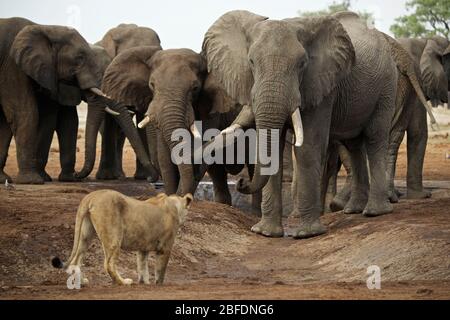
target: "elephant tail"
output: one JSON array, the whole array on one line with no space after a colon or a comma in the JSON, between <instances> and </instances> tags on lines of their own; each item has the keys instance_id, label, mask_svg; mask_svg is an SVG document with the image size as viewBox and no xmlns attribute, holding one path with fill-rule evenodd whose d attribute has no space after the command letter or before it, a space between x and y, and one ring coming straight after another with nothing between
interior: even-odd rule
<instances>
[{"instance_id":1,"label":"elephant tail","mask_svg":"<svg viewBox=\"0 0 450 320\"><path fill-rule=\"evenodd\" d=\"M434 116L431 108L427 101L422 89L418 78L414 61L408 52L394 39L386 34L383 33L384 37L389 45L391 50L391 54L396 64L398 69L403 75L407 77L411 84L418 98L430 117L432 128L434 124L438 128L437 122ZM396 123L402 111L397 110L393 123L393 125Z\"/></svg>"},{"instance_id":2,"label":"elephant tail","mask_svg":"<svg viewBox=\"0 0 450 320\"><path fill-rule=\"evenodd\" d=\"M89 217L86 217L89 211L89 199L87 195L82 201L78 209L76 218L75 229L73 248L70 256L66 262L64 262L57 256L52 258L51 263L54 268L62 269L68 267L77 255L79 247L83 225L85 221L85 218L88 218L90 221Z\"/></svg>"}]
</instances>

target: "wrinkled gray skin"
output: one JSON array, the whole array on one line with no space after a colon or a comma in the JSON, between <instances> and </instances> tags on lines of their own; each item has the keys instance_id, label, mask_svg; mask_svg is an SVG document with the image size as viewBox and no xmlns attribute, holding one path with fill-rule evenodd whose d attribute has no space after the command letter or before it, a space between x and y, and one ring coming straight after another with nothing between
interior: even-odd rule
<instances>
[{"instance_id":1,"label":"wrinkled gray skin","mask_svg":"<svg viewBox=\"0 0 450 320\"><path fill-rule=\"evenodd\" d=\"M75 30L64 27L38 25L28 20L20 18L0 19L0 106L0 182L10 178L3 171L11 139L14 134L16 144L19 173L14 182L25 184L42 184L47 176L44 170L53 133L57 132L60 144L62 171L59 180L73 180L78 120L75 106L84 98L90 102L107 100L93 94L88 89L100 87L101 75L96 65L94 55L88 44ZM104 113L104 102L102 108L90 108L90 114ZM88 122L93 120L88 117Z\"/></svg>"},{"instance_id":2,"label":"wrinkled gray skin","mask_svg":"<svg viewBox=\"0 0 450 320\"><path fill-rule=\"evenodd\" d=\"M178 129L189 130L195 120L201 120L204 131L210 128L224 129L232 123L242 107L235 105L215 83L212 78L207 77L206 64L202 56L188 49L180 49L162 50L158 47L144 46L127 50L116 57L106 71L103 83L103 89L109 95L125 104L135 106L138 113L146 113L152 121L145 128L147 134L152 161L160 170L167 194L180 194L193 193L201 176L193 165L187 164L174 165L171 159L171 152L178 142L171 140L172 133ZM208 172L213 181L216 201L231 204L231 197L227 183L227 173L236 174L242 170L244 165L227 166L213 165L208 168Z\"/></svg>"},{"instance_id":3,"label":"wrinkled gray skin","mask_svg":"<svg viewBox=\"0 0 450 320\"><path fill-rule=\"evenodd\" d=\"M387 169L390 197L391 202L397 203L399 192L395 190L394 184L396 161L399 147L404 137L405 132L407 132L407 198L427 198L431 196L430 192L423 189L422 176L423 167L428 135L427 118L425 109L417 94L411 85L411 81L405 75L401 74L397 85L396 116L397 121L393 125L390 135L390 142L388 150ZM450 42L444 38L436 36L428 39L399 39L398 43L406 50L411 61L403 61L403 64L412 62L415 72L421 80L421 86L426 97L434 107L448 102L448 76L444 70L449 63L450 56L443 53ZM341 210L349 199L350 195L351 171L350 161L348 152L342 144L339 148L340 161L345 165L348 175L345 185L335 196L330 205L331 211ZM336 171L329 192L332 196L335 191ZM339 170L339 164L336 169Z\"/></svg>"},{"instance_id":4,"label":"wrinkled gray skin","mask_svg":"<svg viewBox=\"0 0 450 320\"><path fill-rule=\"evenodd\" d=\"M351 147L353 167L362 167L357 151L365 141L368 151L372 181L369 192L360 188L363 182L353 178L352 195L347 207L348 211L362 212L367 216L375 216L393 211L387 193L385 160L390 124L394 110L396 90L397 72L386 40L377 32L368 29L354 13L341 13L336 15L310 18L297 18L280 21L270 20L246 11L234 11L226 14L213 24L206 34L203 48L208 61L208 69L220 82L232 98L243 104L251 105L258 133L262 129L283 129L291 125L290 116L299 107L304 129L304 144L295 148L297 185L294 210L300 217L300 227L293 231L294 238L306 238L326 233L326 228L320 221L323 205L321 189L329 138L346 141ZM239 181L238 190L244 193L253 193L263 189L262 220L251 229L256 233L274 237L283 235L281 185L282 167L276 175L268 176L261 175L261 164L257 163L252 181ZM265 145L258 145L259 148L270 148Z\"/></svg>"},{"instance_id":5,"label":"wrinkled gray skin","mask_svg":"<svg viewBox=\"0 0 450 320\"><path fill-rule=\"evenodd\" d=\"M122 167L122 155L125 138L125 135L111 114L105 116L102 132L102 141L101 158L98 170L96 174L96 179L109 180L116 179L125 177ZM160 46L160 40L156 32L150 28L140 27L134 24L121 24L106 33L102 40L96 43L97 46L103 47L107 57L111 60L124 51L128 49L140 46ZM84 178L91 173L95 162L95 145L92 145L85 156L85 163L79 175ZM150 176L149 170L144 168L141 162L137 158L135 179L144 179ZM140 152L145 152L147 155L145 162L149 158L145 131L138 129L138 131L141 142L133 141L134 145L142 144L145 150ZM143 119L143 113L135 109L138 124ZM102 69L104 74L107 66Z\"/></svg>"}]
</instances>

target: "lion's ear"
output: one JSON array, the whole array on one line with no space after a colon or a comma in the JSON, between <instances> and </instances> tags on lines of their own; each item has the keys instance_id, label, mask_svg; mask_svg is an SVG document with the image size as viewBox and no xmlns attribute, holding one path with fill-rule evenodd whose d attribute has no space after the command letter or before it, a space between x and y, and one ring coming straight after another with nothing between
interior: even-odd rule
<instances>
[{"instance_id":1,"label":"lion's ear","mask_svg":"<svg viewBox=\"0 0 450 320\"><path fill-rule=\"evenodd\" d=\"M187 194L182 198L185 200L185 208L188 209L189 209L192 203L193 199L193 198L192 194L189 193Z\"/></svg>"}]
</instances>

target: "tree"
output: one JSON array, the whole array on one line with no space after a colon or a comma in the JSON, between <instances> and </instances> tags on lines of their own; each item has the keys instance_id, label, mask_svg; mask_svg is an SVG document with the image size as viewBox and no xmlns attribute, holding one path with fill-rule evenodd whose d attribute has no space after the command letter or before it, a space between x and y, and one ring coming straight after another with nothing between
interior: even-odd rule
<instances>
[{"instance_id":1,"label":"tree","mask_svg":"<svg viewBox=\"0 0 450 320\"><path fill-rule=\"evenodd\" d=\"M307 17L325 15L331 14L342 11L353 11L351 8L351 0L342 0L342 2L337 2L334 0L327 8L322 10L316 11L307 11L303 12L299 10L297 14L301 17ZM355 12L357 13L365 20L373 23L374 19L373 14L369 12L363 11L359 11L361 12Z\"/></svg>"},{"instance_id":2,"label":"tree","mask_svg":"<svg viewBox=\"0 0 450 320\"><path fill-rule=\"evenodd\" d=\"M408 11L412 12L410 14L397 18L395 23L390 27L390 31L397 37L426 37L436 35L440 35L445 37L448 39L450 35L450 0L411 0L406 3L407 12Z\"/></svg>"}]
</instances>

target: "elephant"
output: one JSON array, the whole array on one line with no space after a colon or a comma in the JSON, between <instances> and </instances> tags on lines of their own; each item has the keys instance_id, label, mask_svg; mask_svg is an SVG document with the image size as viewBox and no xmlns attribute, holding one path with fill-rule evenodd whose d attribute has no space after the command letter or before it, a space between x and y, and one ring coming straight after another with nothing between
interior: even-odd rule
<instances>
[{"instance_id":1,"label":"elephant","mask_svg":"<svg viewBox=\"0 0 450 320\"><path fill-rule=\"evenodd\" d=\"M4 171L9 146L13 134L15 138L19 171L18 176L13 182L23 184L44 184L45 173L44 169L53 132L57 131L60 143L62 170L59 180L73 180L76 142L78 126L77 112L75 106L83 99L96 104L96 108L89 108L88 123L93 122L93 114L104 114L105 109L112 110L113 106L100 90L101 76L93 53L88 44L76 30L67 27L40 25L22 18L0 19L0 38L2 42L0 49L0 59L2 63L0 71L0 182L11 179Z\"/></svg>"},{"instance_id":2,"label":"elephant","mask_svg":"<svg viewBox=\"0 0 450 320\"><path fill-rule=\"evenodd\" d=\"M350 146L352 162L356 172L363 166L358 151L362 144L366 145L372 180L369 191L360 188L363 183L358 174L354 174L351 197L347 205L347 211L362 212L366 216L376 216L392 212L393 208L388 198L385 161L391 120L394 115L398 73L386 39L376 29L369 29L356 13L344 12L317 17L274 20L246 11L232 11L223 15L208 30L203 41L203 50L207 59L208 69L231 97L241 104L251 106L250 120L239 116L233 123L234 128L243 127L253 120L258 134L257 148L269 149L272 142L268 135L274 130L280 130L279 138L284 141L284 132L289 126L295 133L295 171L298 187L295 191L294 212L300 216L300 226L291 233L294 238L308 238L326 233L327 229L320 221L323 205L321 189L329 140L343 140ZM254 193L262 189L261 220L251 228L253 232L271 237L283 237L281 185L282 167L273 175L262 174L261 170L266 168L258 158L252 180L239 179L236 190L243 193ZM279 156L283 154L284 143L280 143ZM259 143L264 137L267 145Z\"/></svg>"},{"instance_id":3,"label":"elephant","mask_svg":"<svg viewBox=\"0 0 450 320\"><path fill-rule=\"evenodd\" d=\"M222 130L229 126L244 107L234 103L207 73L205 58L189 49L177 49L163 50L159 47L151 46L142 46L127 50L117 56L108 68L104 76L102 89L114 99L128 105L135 106L137 112L145 115L145 119L138 124L141 128L145 127L148 139L150 152L154 166L160 169L165 188L167 194L180 194L193 193L199 180L203 175L203 171L191 164L172 164L171 153L178 142L171 139L173 133L178 129L190 130L194 138L202 135L193 124L195 120L202 121L203 131L212 128ZM210 176L213 181L216 201L231 205L231 197L227 182L227 173L236 174L243 170L244 164L230 165L213 164L207 168ZM252 167L247 166L251 175Z\"/></svg>"},{"instance_id":4,"label":"elephant","mask_svg":"<svg viewBox=\"0 0 450 320\"><path fill-rule=\"evenodd\" d=\"M119 54L128 49L139 46L155 46L160 47L161 42L157 33L152 29L145 27L141 27L134 24L121 24L116 27L108 31L100 41L94 45L104 48L103 56L108 56L110 62ZM107 180L116 179L125 177L122 167L122 153L125 140L125 135L114 119L112 115L106 114L103 125L102 136L101 158L98 170L96 174L96 179ZM96 155L95 144L92 144L85 154L85 161L82 169L77 175L81 178L87 177L93 170ZM144 168L137 158L135 179L145 179L150 175L148 170ZM148 153L145 130L138 130L140 138L144 145L146 154ZM136 114L137 122L142 121L143 114L138 112ZM109 64L102 67L103 74Z\"/></svg>"},{"instance_id":5,"label":"elephant","mask_svg":"<svg viewBox=\"0 0 450 320\"><path fill-rule=\"evenodd\" d=\"M398 95L396 101L396 115L392 125L387 161L387 176L391 202L397 203L399 193L395 188L394 183L396 163L399 147L404 137L405 132L407 132L407 192L406 197L411 199L418 198L427 198L431 196L430 192L423 189L422 176L424 160L428 136L427 118L426 114L427 110L433 125L436 121L426 101L428 99L433 107L448 103L448 78L443 67L450 57L444 55L444 51L450 42L444 38L436 36L428 39L407 39L403 38L395 40L385 35L389 40L394 51L393 55L398 57L398 68L402 68L397 87ZM348 176L344 187L334 198L329 206L333 212L343 209L350 196L351 167L347 150L341 145L339 149L341 161L345 164ZM406 73L407 68L411 70L410 74L419 81L407 78ZM335 192L336 170L334 174L331 193ZM339 170L340 165L335 169Z\"/></svg>"}]
</instances>

